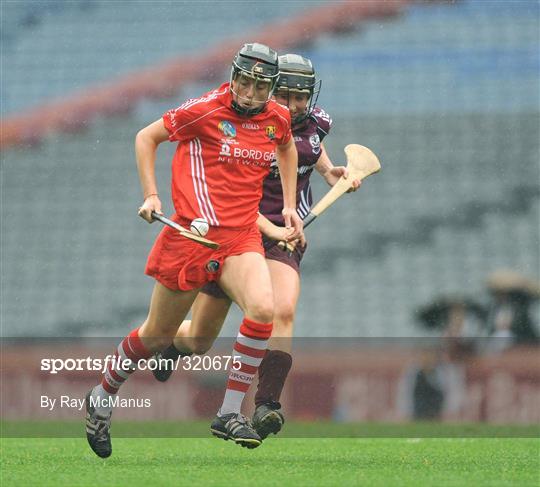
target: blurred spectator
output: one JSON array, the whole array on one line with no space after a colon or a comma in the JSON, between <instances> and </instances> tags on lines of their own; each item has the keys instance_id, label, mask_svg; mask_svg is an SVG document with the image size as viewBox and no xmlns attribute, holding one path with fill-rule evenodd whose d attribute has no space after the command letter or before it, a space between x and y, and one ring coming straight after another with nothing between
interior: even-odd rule
<instances>
[{"instance_id":1,"label":"blurred spectator","mask_svg":"<svg viewBox=\"0 0 540 487\"><path fill-rule=\"evenodd\" d=\"M451 359L448 352L439 348L431 348L423 351L418 363L410 367L403 376L398 387L398 410L404 419L421 420L430 420L451 419L459 417L465 401L466 382L465 369L462 364Z\"/></svg>"},{"instance_id":2,"label":"blurred spectator","mask_svg":"<svg viewBox=\"0 0 540 487\"><path fill-rule=\"evenodd\" d=\"M537 326L533 321L530 310L531 306L540 296L540 285L514 271L501 270L495 272L488 277L486 284L491 297L491 301L486 322L488 333L494 340L489 341L489 351L498 351L503 350L515 344L537 343L539 336Z\"/></svg>"},{"instance_id":3,"label":"blurred spectator","mask_svg":"<svg viewBox=\"0 0 540 487\"><path fill-rule=\"evenodd\" d=\"M441 297L417 311L416 317L422 326L432 331L437 331L441 339L435 347L431 346L423 351L419 361L405 372L400 382L398 396L398 409L404 418L418 420L452 419L458 417L464 403L465 395L465 360L475 352L475 339L481 332L486 314L482 306L470 299L459 296Z\"/></svg>"},{"instance_id":4,"label":"blurred spectator","mask_svg":"<svg viewBox=\"0 0 540 487\"><path fill-rule=\"evenodd\" d=\"M476 345L475 338L484 334L483 330L487 312L480 304L468 298L457 296L452 297L441 297L420 309L416 316L418 321L427 329L440 331L440 335L443 339L442 345L449 354L451 359L459 361L474 351Z\"/></svg>"}]
</instances>

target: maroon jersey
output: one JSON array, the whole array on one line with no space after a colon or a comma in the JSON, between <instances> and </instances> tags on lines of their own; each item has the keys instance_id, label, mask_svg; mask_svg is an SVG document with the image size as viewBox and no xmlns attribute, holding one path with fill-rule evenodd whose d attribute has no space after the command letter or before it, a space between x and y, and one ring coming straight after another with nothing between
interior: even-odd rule
<instances>
[{"instance_id":1,"label":"maroon jersey","mask_svg":"<svg viewBox=\"0 0 540 487\"><path fill-rule=\"evenodd\" d=\"M309 117L297 127L293 127L293 136L298 154L298 168L296 198L297 204L297 211L301 219L309 213L312 203L312 194L309 179L316 164L321 154L321 143L325 136L329 133L332 123L330 116L317 105ZM283 226L284 222L282 214L283 204L283 196L281 182L277 162L273 160L270 173L265 179L263 185L263 196L259 208L260 213L279 226Z\"/></svg>"}]
</instances>

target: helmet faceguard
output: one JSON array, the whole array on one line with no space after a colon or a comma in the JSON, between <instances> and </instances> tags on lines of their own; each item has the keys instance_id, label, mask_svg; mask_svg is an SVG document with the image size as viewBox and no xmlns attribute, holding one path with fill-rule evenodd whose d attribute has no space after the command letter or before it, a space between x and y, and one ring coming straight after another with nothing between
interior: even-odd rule
<instances>
[{"instance_id":1,"label":"helmet faceguard","mask_svg":"<svg viewBox=\"0 0 540 487\"><path fill-rule=\"evenodd\" d=\"M294 53L279 56L279 68L280 74L276 85L275 90L284 91L291 93L306 93L309 97L308 105L305 112L296 116L292 120L292 124L297 125L303 122L312 112L316 104L320 90L322 82L316 80L314 69L310 60Z\"/></svg>"},{"instance_id":2,"label":"helmet faceguard","mask_svg":"<svg viewBox=\"0 0 540 487\"><path fill-rule=\"evenodd\" d=\"M265 45L257 43L251 43L244 45L236 55L232 64L230 83L232 93L236 96L236 100L232 100L232 108L241 115L246 116L251 116L259 113L263 111L268 101L271 99L279 74L277 53L272 49ZM242 77L254 83L255 92L262 82L268 89L266 100L259 100L258 106L252 108L241 105L238 100L242 98L238 93L234 91L233 82Z\"/></svg>"}]
</instances>

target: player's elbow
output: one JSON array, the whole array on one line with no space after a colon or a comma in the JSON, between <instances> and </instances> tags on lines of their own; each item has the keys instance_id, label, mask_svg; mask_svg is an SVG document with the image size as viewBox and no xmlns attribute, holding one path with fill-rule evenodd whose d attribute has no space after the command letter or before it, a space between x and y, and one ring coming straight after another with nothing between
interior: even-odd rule
<instances>
[{"instance_id":1,"label":"player's elbow","mask_svg":"<svg viewBox=\"0 0 540 487\"><path fill-rule=\"evenodd\" d=\"M155 149L160 143L168 139L169 134L167 130L164 125L162 120L159 120L145 127L138 131L136 135L135 140L136 147L140 147L151 148Z\"/></svg>"},{"instance_id":2,"label":"player's elbow","mask_svg":"<svg viewBox=\"0 0 540 487\"><path fill-rule=\"evenodd\" d=\"M154 142L153 141L149 133L148 127L145 127L137 132L135 139L135 146L138 147L146 146L150 145Z\"/></svg>"}]
</instances>

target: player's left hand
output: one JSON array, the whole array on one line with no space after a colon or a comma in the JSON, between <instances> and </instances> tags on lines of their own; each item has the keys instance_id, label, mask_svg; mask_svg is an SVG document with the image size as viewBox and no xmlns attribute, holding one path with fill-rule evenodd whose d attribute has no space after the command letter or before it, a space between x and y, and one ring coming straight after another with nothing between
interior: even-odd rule
<instances>
[{"instance_id":1,"label":"player's left hand","mask_svg":"<svg viewBox=\"0 0 540 487\"><path fill-rule=\"evenodd\" d=\"M302 236L300 239L296 239L291 241L281 240L278 243L278 245L281 250L289 252L289 254L292 254L298 245L301 249L304 249L307 243L307 241L305 237L305 235L302 231Z\"/></svg>"},{"instance_id":2,"label":"player's left hand","mask_svg":"<svg viewBox=\"0 0 540 487\"><path fill-rule=\"evenodd\" d=\"M303 221L299 216L295 208L283 208L282 212L286 229L291 231L290 235L289 235L286 240L289 241L302 238L303 228Z\"/></svg>"},{"instance_id":3,"label":"player's left hand","mask_svg":"<svg viewBox=\"0 0 540 487\"><path fill-rule=\"evenodd\" d=\"M270 223L262 232L265 236L273 240L280 241L287 241L288 237L292 233L290 228L288 229L284 227L278 226L272 223Z\"/></svg>"},{"instance_id":4,"label":"player's left hand","mask_svg":"<svg viewBox=\"0 0 540 487\"><path fill-rule=\"evenodd\" d=\"M286 243L293 249L297 247L298 246L303 249L306 246L307 242L304 231L302 231L300 237L295 239L288 239L290 240L285 239Z\"/></svg>"},{"instance_id":5,"label":"player's left hand","mask_svg":"<svg viewBox=\"0 0 540 487\"><path fill-rule=\"evenodd\" d=\"M342 176L345 180L349 176L347 168L343 166L335 166L325 174L325 178L327 182L330 186L334 186ZM346 192L355 192L359 188L361 184L361 180L356 179L351 182L351 188Z\"/></svg>"}]
</instances>

